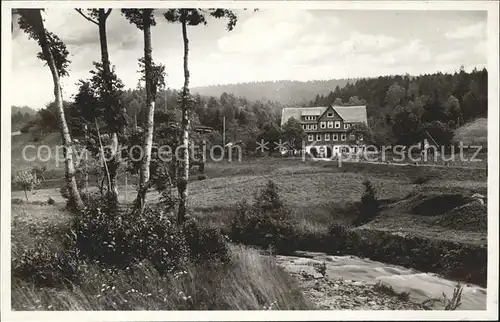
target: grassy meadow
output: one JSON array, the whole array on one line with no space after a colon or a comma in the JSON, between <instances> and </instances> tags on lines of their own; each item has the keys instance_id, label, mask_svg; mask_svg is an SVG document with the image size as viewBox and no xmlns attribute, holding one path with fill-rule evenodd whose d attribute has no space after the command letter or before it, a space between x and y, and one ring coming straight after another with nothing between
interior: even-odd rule
<instances>
[{"instance_id":1,"label":"grassy meadow","mask_svg":"<svg viewBox=\"0 0 500 322\"><path fill-rule=\"evenodd\" d=\"M356 216L352 209L364 194L363 182L369 179L384 210L378 217L360 228L369 230L397 232L428 239L454 240L473 245L486 244L486 232L461 230L440 225L438 219L443 217L443 213L433 213L430 207L426 216L412 213L410 209L430 195L455 194L469 196L475 193L487 194L487 170L478 168L460 169L451 167L401 166L390 164L344 163L340 168L337 162L303 160L295 158L263 157L234 162L209 162L205 169L205 180L198 180L195 168L189 186L189 215L202 227L219 230L225 235L230 234L237 207L242 201L252 202L257 194L271 180L277 185L282 202L290 209L289 217L294 229L299 235L320 236L328 234L331 226L337 224L351 226ZM134 263L125 269L109 268L98 261L71 258L64 262L72 276L60 285L45 285L26 277L26 270L14 276L12 283L12 307L17 310L109 310L214 309L310 309L315 307L300 291L295 282L271 257L260 255L261 251L241 245L230 244L229 263L208 268L202 263L186 264L180 272L162 275L146 260ZM29 193L29 202L25 202L23 191L12 191L12 257L19 267L26 267L25 259L33 262L27 263L54 279L54 257L65 252L63 237L71 233L68 229L74 217L65 207L65 202L58 191L61 185L60 170L51 163L48 167L53 176L39 189ZM129 184L126 192L123 183L120 188L120 200L124 205L135 199L136 187ZM149 204L155 204L160 200L157 192L148 193ZM23 163L13 157L13 168L22 167ZM54 204L46 204L49 198L54 199ZM20 149L14 148L13 155Z\"/></svg>"}]
</instances>

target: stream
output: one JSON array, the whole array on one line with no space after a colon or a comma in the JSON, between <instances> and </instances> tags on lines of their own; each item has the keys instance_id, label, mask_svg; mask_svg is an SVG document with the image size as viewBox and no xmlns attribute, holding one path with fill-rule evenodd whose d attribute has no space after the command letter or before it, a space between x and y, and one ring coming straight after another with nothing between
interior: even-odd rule
<instances>
[{"instance_id":1,"label":"stream","mask_svg":"<svg viewBox=\"0 0 500 322\"><path fill-rule=\"evenodd\" d=\"M313 274L318 274L313 266L314 263L326 263L326 274L328 279L340 279L349 280L357 282L375 284L379 281L390 286L397 292L409 292L411 301L420 303L430 298L441 298L443 293L450 299L457 282L445 279L433 273L424 273L413 269L400 266L392 265L353 256L333 256L322 253L308 252L296 252L296 256L276 256L278 263L291 273L299 273L303 271ZM464 284L462 296L461 305L457 310L486 310L486 289L476 285Z\"/></svg>"}]
</instances>

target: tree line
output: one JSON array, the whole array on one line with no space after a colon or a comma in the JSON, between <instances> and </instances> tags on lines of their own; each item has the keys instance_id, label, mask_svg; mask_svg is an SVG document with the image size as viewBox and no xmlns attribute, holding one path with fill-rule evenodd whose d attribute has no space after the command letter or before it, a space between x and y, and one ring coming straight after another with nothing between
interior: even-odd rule
<instances>
[{"instance_id":1,"label":"tree line","mask_svg":"<svg viewBox=\"0 0 500 322\"><path fill-rule=\"evenodd\" d=\"M398 144L409 145L418 142L429 133L438 144L447 145L451 142L454 129L479 117L487 117L488 101L487 69L466 72L462 66L458 72L452 73L438 73L415 76L406 75L389 76L367 79L360 79L353 83L349 83L343 88L337 87L327 95L317 95L315 99L309 102L309 106L325 106L329 104L340 105L366 105L367 109L368 124L371 130L373 143L380 145Z\"/></svg>"}]
</instances>

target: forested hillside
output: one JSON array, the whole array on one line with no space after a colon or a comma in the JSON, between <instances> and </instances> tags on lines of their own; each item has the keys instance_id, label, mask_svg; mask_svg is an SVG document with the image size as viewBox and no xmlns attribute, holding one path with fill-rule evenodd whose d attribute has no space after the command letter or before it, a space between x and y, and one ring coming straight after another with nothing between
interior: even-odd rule
<instances>
[{"instance_id":1,"label":"forested hillside","mask_svg":"<svg viewBox=\"0 0 500 322\"><path fill-rule=\"evenodd\" d=\"M278 101L283 104L288 105L304 105L309 101L314 99L317 94L321 94L326 95L337 87L341 88L345 86L349 81L353 82L353 80L343 79L334 79L330 80L317 80L304 82L283 80L279 81L254 82L200 87L196 87L192 89L192 93L197 93L203 96L213 96L218 97L224 93L232 94L238 97L244 97L251 101L255 101L259 100L264 101Z\"/></svg>"},{"instance_id":2,"label":"forested hillside","mask_svg":"<svg viewBox=\"0 0 500 322\"><path fill-rule=\"evenodd\" d=\"M463 70L453 74L436 73L418 76L387 76L369 79L361 79L347 84L343 87L338 86L323 94L317 94L301 106L350 105L366 105L369 124L371 131L367 136L371 142L378 145L397 144L409 145L419 141L427 132L441 144L449 144L456 128L474 119L487 116L487 70L483 69L468 73ZM217 132L211 137L214 142L222 142L221 135L224 117L226 124L226 141L241 140L252 146L259 137L276 138L279 132L281 111L282 107L293 106L280 100L255 100L225 92L217 96L194 95L192 107L192 124L213 127ZM129 125L143 126L146 119L145 108L145 91L143 87L125 90L121 94L121 102L126 108ZM74 135L82 135L81 118L93 122L93 111L83 87L74 102L64 102L68 120ZM178 92L174 90L159 90L156 99L156 112L155 123L170 122L179 122L181 113L178 104ZM55 116L53 103L46 108L37 112L37 122L32 122L33 127L43 132L57 129L57 120ZM241 83L234 88L244 88Z\"/></svg>"},{"instance_id":3,"label":"forested hillside","mask_svg":"<svg viewBox=\"0 0 500 322\"><path fill-rule=\"evenodd\" d=\"M486 69L480 70L474 70L470 73L465 72L462 68L459 72L452 74L435 73L418 76L388 76L369 79L361 79L340 89L336 89L327 94L318 94L315 99L309 102L309 106L324 106L329 104L344 105L366 105L369 122L372 131L374 143L383 144L397 143L407 145L417 142L427 131L440 143L449 145L454 129L466 123L479 117L487 117L488 103L488 74Z\"/></svg>"}]
</instances>

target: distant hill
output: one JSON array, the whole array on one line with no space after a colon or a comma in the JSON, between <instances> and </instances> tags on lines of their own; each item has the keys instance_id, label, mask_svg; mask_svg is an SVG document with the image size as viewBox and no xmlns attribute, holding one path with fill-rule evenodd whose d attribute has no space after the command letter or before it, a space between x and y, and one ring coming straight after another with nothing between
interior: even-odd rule
<instances>
[{"instance_id":1,"label":"distant hill","mask_svg":"<svg viewBox=\"0 0 500 322\"><path fill-rule=\"evenodd\" d=\"M316 95L327 95L330 91L334 91L337 86L340 88L344 87L348 82L353 83L354 79L339 79L335 80L319 80L303 82L299 81L276 81L254 82L233 84L205 86L192 88L191 92L199 94L203 96L212 96L219 97L223 92L230 93L238 97L244 97L249 100L254 101L258 100L263 101L277 101L286 105L305 105L310 101L315 99Z\"/></svg>"},{"instance_id":2,"label":"distant hill","mask_svg":"<svg viewBox=\"0 0 500 322\"><path fill-rule=\"evenodd\" d=\"M20 112L23 114L27 113L30 115L35 115L36 113L36 111L32 108L28 106L12 106L12 110L11 111L12 115L18 112Z\"/></svg>"}]
</instances>

